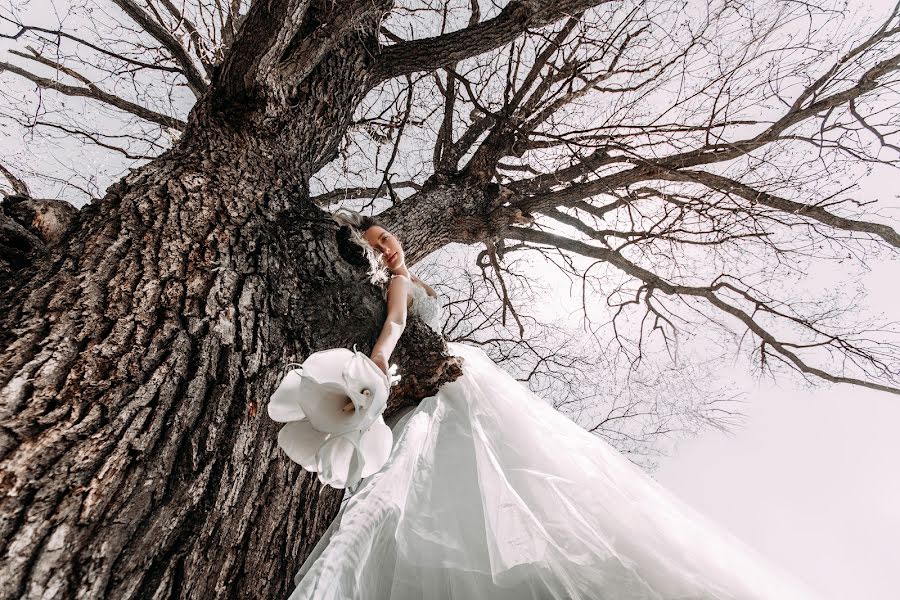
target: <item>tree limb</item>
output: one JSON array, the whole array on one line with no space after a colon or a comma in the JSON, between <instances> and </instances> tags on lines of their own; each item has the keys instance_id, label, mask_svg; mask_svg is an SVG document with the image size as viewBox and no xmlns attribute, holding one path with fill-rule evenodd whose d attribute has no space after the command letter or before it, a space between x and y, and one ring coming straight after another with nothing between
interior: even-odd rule
<instances>
[{"instance_id":1,"label":"tree limb","mask_svg":"<svg viewBox=\"0 0 900 600\"><path fill-rule=\"evenodd\" d=\"M163 65L136 60L111 51L60 29L49 29L37 26L30 25L26 25L14 21L6 17L0 16L0 18L13 24L19 27L19 31L11 35L0 34L0 38L16 40L28 31L43 33L59 38L65 38L105 55L128 64L134 65L141 68L176 73L184 73L181 69L177 67ZM59 40L57 40L55 45L59 46Z\"/></svg>"},{"instance_id":2,"label":"tree limb","mask_svg":"<svg viewBox=\"0 0 900 600\"><path fill-rule=\"evenodd\" d=\"M372 187L350 187L348 188L338 188L330 191L310 198L313 203L319 206L326 206L337 201L355 198L372 197L376 192L378 188ZM411 181L403 181L405 182L391 183L392 188L407 188L419 191L422 186Z\"/></svg>"},{"instance_id":3,"label":"tree limb","mask_svg":"<svg viewBox=\"0 0 900 600\"><path fill-rule=\"evenodd\" d=\"M24 197L30 197L31 195L27 185L23 180L15 176L4 164L0 163L0 174L4 175L9 182L15 194Z\"/></svg>"},{"instance_id":4,"label":"tree limb","mask_svg":"<svg viewBox=\"0 0 900 600\"><path fill-rule=\"evenodd\" d=\"M180 131L184 130L186 123L179 119L153 111L144 107L103 91L95 86L89 87L82 87L72 86L50 79L39 76L10 63L0 62L0 73L7 71L16 74L33 82L42 88L57 91L66 95L76 97L84 97L100 101L149 121Z\"/></svg>"},{"instance_id":5,"label":"tree limb","mask_svg":"<svg viewBox=\"0 0 900 600\"><path fill-rule=\"evenodd\" d=\"M759 203L769 207L812 219L837 229L869 233L880 237L894 247L900 249L900 234L888 225L845 218L830 212L819 206L801 203L760 191L742 183L720 175L696 170L666 171L658 176L659 179L674 181L684 181L700 183L708 187L727 193L733 193L753 203Z\"/></svg>"},{"instance_id":6,"label":"tree limb","mask_svg":"<svg viewBox=\"0 0 900 600\"><path fill-rule=\"evenodd\" d=\"M512 41L528 29L541 27L592 7L607 3L614 0L565 0L558 2L541 2L537 0L514 0L505 6L501 12L494 18L454 32L434 37L402 42L387 47L382 52L375 70L376 79L380 81L415 72L435 70L463 59L481 54L502 46Z\"/></svg>"},{"instance_id":7,"label":"tree limb","mask_svg":"<svg viewBox=\"0 0 900 600\"><path fill-rule=\"evenodd\" d=\"M759 302L726 282L718 282L706 287L680 285L669 282L650 271L628 260L621 254L613 250L599 247L558 235L529 228L510 227L503 236L526 242L547 245L609 263L644 283L648 288L657 289L668 295L692 296L704 299L717 308L735 317L762 340L784 357L794 368L803 373L810 374L834 383L846 383L900 395L900 387L889 386L851 377L832 375L816 367L809 365L801 358L787 347L792 344L780 341L771 333L754 320L752 315L720 298L715 292L720 289L727 288L737 292L758 304ZM825 334L813 328L808 324L789 317L793 321L821 335ZM785 315L772 310L766 310L771 314L781 316Z\"/></svg>"},{"instance_id":8,"label":"tree limb","mask_svg":"<svg viewBox=\"0 0 900 600\"><path fill-rule=\"evenodd\" d=\"M207 84L185 48L177 41L173 35L151 17L132 0L111 0L145 31L162 45L179 65L188 83L189 87L196 97L200 97L207 88Z\"/></svg>"}]
</instances>

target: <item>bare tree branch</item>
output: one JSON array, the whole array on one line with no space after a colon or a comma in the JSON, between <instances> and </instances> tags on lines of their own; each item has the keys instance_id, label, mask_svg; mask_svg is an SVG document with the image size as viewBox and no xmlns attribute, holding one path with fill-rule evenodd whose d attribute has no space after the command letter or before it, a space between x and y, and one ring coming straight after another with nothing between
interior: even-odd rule
<instances>
[{"instance_id":1,"label":"bare tree branch","mask_svg":"<svg viewBox=\"0 0 900 600\"><path fill-rule=\"evenodd\" d=\"M668 295L678 295L702 298L712 305L736 318L763 341L775 350L800 372L816 376L834 383L847 383L900 395L900 386L881 384L856 378L830 374L822 369L808 364L789 348L792 344L780 340L753 318L753 315L726 301L715 293L723 289L730 289L748 297L747 293L724 281L716 281L707 287L687 286L672 283L628 260L617 251L598 247L551 233L516 227L512 227L506 233L507 237L526 242L547 245L610 263L629 275L643 282L648 290L659 290ZM791 317L793 321L815 331L812 325ZM900 382L900 373L882 372ZM753 297L753 301L759 309L763 302ZM779 314L773 309L767 309L772 314ZM829 335L834 341L838 336Z\"/></svg>"},{"instance_id":2,"label":"bare tree branch","mask_svg":"<svg viewBox=\"0 0 900 600\"><path fill-rule=\"evenodd\" d=\"M758 203L803 217L810 218L838 229L868 233L879 236L890 245L900 249L900 234L890 226L882 224L845 218L830 212L819 206L797 202L776 196L772 194L754 189L750 186L726 177L703 171L683 169L676 171L669 171L658 175L658 178L673 181L697 182L726 193L733 193L753 203Z\"/></svg>"},{"instance_id":3,"label":"bare tree branch","mask_svg":"<svg viewBox=\"0 0 900 600\"><path fill-rule=\"evenodd\" d=\"M186 124L179 119L150 110L145 107L105 92L94 85L86 87L80 87L64 84L35 74L10 63L0 62L0 73L8 71L31 81L42 88L59 92L68 96L88 98L99 101L152 122L180 131L184 129Z\"/></svg>"},{"instance_id":4,"label":"bare tree branch","mask_svg":"<svg viewBox=\"0 0 900 600\"><path fill-rule=\"evenodd\" d=\"M207 84L203 76L198 70L186 49L170 33L151 17L132 0L111 0L144 30L165 47L179 65L194 95L199 98L206 89Z\"/></svg>"},{"instance_id":5,"label":"bare tree branch","mask_svg":"<svg viewBox=\"0 0 900 600\"><path fill-rule=\"evenodd\" d=\"M32 25L27 25L13 21L7 17L0 15L0 19L7 21L19 27L19 31L11 35L0 34L0 38L15 40L19 38L24 34L32 31L47 34L56 38L63 38L71 40L92 50L125 63L145 69L155 70L183 74L181 68L142 61L117 53L60 29L50 29Z\"/></svg>"},{"instance_id":6,"label":"bare tree branch","mask_svg":"<svg viewBox=\"0 0 900 600\"><path fill-rule=\"evenodd\" d=\"M0 163L0 172L9 182L15 194L25 197L31 197L31 195L27 185L23 180L17 177L2 163Z\"/></svg>"},{"instance_id":7,"label":"bare tree branch","mask_svg":"<svg viewBox=\"0 0 900 600\"><path fill-rule=\"evenodd\" d=\"M566 0L561 2L545 3L534 0L514 0L506 5L497 17L460 30L436 37L398 43L385 48L380 55L376 77L380 80L389 79L400 75L422 71L431 71L473 56L484 53L509 43L528 29L541 27L592 7L607 3L613 0Z\"/></svg>"}]
</instances>

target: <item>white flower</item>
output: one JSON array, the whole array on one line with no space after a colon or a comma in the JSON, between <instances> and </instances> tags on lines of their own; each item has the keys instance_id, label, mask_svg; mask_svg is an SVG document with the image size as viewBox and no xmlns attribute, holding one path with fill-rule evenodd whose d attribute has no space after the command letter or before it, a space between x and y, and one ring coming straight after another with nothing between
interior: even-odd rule
<instances>
[{"instance_id":1,"label":"white flower","mask_svg":"<svg viewBox=\"0 0 900 600\"><path fill-rule=\"evenodd\" d=\"M355 485L360 479L376 472L384 465L390 453L393 437L382 416L389 392L391 380L363 353L338 348L314 353L299 368L288 372L270 399L267 412L272 420L287 423L278 433L278 444L290 458L308 471L317 472L322 483L339 488ZM353 402L355 411L351 412L342 410L349 400Z\"/></svg>"}]
</instances>

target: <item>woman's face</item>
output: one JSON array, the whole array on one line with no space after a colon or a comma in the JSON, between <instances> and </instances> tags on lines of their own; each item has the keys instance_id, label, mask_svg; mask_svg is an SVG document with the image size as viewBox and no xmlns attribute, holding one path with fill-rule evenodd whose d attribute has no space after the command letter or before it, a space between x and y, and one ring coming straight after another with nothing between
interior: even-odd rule
<instances>
[{"instance_id":1,"label":"woman's face","mask_svg":"<svg viewBox=\"0 0 900 600\"><path fill-rule=\"evenodd\" d=\"M363 231L363 237L367 242L375 251L379 258L380 262L386 266L389 271L395 273L404 267L405 257L399 240L392 234L379 225L374 225Z\"/></svg>"}]
</instances>

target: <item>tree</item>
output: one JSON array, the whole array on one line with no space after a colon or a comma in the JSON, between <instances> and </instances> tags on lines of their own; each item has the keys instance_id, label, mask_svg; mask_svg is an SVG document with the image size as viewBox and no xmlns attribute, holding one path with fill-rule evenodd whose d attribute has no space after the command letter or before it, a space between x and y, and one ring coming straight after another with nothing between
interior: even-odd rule
<instances>
[{"instance_id":1,"label":"tree","mask_svg":"<svg viewBox=\"0 0 900 600\"><path fill-rule=\"evenodd\" d=\"M773 295L766 284L784 277L798 260L900 247L896 230L846 197L842 179L861 163L896 164L895 111L900 6L862 37L835 34L843 13L787 1L761 12L753 3L632 4L610 0L515 1L489 11L478 3L398 6L388 2L270 0L178 6L167 0L112 0L120 12L94 15L96 38L26 22L9 10L5 36L23 45L0 70L41 94L40 111L10 115L39 136L60 133L88 141L141 164L87 204L52 238L34 227L36 211L49 203L34 199L12 164L4 171L16 196L4 202L0 342L2 505L0 544L3 597L278 597L288 593L291 575L333 516L341 497L278 456L274 425L257 413L281 376L281 367L316 350L371 340L383 315L382 301L322 207L348 197L390 203L382 218L404 239L411 263L450 243L484 245L480 260L497 285L503 322L518 320L520 309L507 289L509 255L541 251L583 282L587 314L598 269L621 273L621 285L603 290L615 308L616 341L629 360L638 363L650 343L668 343L693 322L722 323L753 339L762 365L777 361L809 376L898 393L898 348L885 328L877 336L836 319L836 310ZM435 335L414 323L397 352L406 381L394 403L413 401L460 372ZM43 95L77 98L129 116L131 123L114 135L46 106ZM637 342L628 342L619 326L637 314ZM186 92L196 99L185 117L174 110Z\"/></svg>"}]
</instances>

